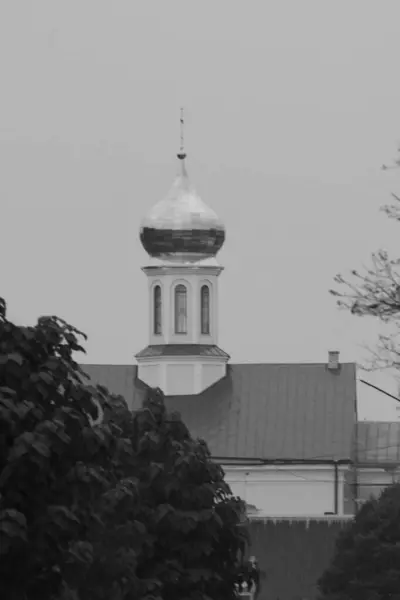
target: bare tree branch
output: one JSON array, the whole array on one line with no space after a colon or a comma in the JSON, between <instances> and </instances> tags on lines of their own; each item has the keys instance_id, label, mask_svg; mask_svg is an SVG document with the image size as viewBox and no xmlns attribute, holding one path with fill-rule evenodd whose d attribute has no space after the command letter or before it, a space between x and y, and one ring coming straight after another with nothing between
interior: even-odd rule
<instances>
[{"instance_id":1,"label":"bare tree branch","mask_svg":"<svg viewBox=\"0 0 400 600\"><path fill-rule=\"evenodd\" d=\"M384 369L393 369L400 373L400 258L391 259L386 251L381 249L371 255L371 266L363 267L362 271L352 270L348 279L339 274L333 279L339 289L333 289L329 292L336 297L338 306L349 311L356 316L369 316L377 318L390 332L379 334L376 349L368 349L372 360L369 366L364 365L363 368L367 370ZM383 206L381 210L390 218L400 221L400 197L392 192L395 203ZM392 166L383 166L382 169L400 168L400 145L398 151L398 157Z\"/></svg>"}]
</instances>

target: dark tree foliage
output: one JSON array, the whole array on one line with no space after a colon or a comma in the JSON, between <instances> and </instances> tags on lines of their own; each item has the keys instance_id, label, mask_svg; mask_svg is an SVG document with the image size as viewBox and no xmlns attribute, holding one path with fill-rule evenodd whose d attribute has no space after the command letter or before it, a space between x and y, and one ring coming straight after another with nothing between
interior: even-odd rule
<instances>
[{"instance_id":1,"label":"dark tree foliage","mask_svg":"<svg viewBox=\"0 0 400 600\"><path fill-rule=\"evenodd\" d=\"M370 266L359 270L352 270L349 277L344 277L340 274L335 277L335 282L339 288L329 291L337 297L339 306L348 310L356 316L371 316L379 319L384 326L384 330L379 336L377 348L371 351L371 358L369 366L365 365L365 369L400 368L400 257L391 258L385 250L381 249L372 254ZM393 203L382 207L383 212L390 218L400 222L400 197L392 193ZM400 168L400 147L398 157L392 166L383 166L383 169Z\"/></svg>"},{"instance_id":2,"label":"dark tree foliage","mask_svg":"<svg viewBox=\"0 0 400 600\"><path fill-rule=\"evenodd\" d=\"M379 498L371 499L363 505L355 518L339 536L336 545L334 556L331 564L319 581L320 600L400 600L400 484L394 484L383 491Z\"/></svg>"},{"instance_id":3,"label":"dark tree foliage","mask_svg":"<svg viewBox=\"0 0 400 600\"><path fill-rule=\"evenodd\" d=\"M0 299L0 587L6 600L56 599L73 600L134 600L233 599L239 552L245 540L243 528L239 526L243 507L241 501L232 496L220 466L212 462L205 442L193 439L177 414L168 414L161 391L150 390L142 409L133 415L122 398L111 395L105 388L92 386L74 358L74 352L84 351L80 343L83 334L57 317L40 318L35 327L19 327L6 319L6 303Z\"/></svg>"}]
</instances>

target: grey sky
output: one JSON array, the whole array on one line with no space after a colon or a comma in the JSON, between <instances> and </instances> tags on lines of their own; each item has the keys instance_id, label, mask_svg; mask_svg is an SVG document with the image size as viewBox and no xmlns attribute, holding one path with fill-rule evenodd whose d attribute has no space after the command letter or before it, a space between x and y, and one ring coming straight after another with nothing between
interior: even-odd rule
<instances>
[{"instance_id":1,"label":"grey sky","mask_svg":"<svg viewBox=\"0 0 400 600\"><path fill-rule=\"evenodd\" d=\"M329 348L339 348L343 360L361 360L360 343L373 341L377 330L374 321L358 320L338 311L329 292L334 274L364 264L372 251L382 245L399 255L399 226L387 220L378 210L400 186L400 171L381 172L380 165L394 157L400 135L399 0L188 1L86 0L0 0L0 114L1 292L9 303L10 318L32 324L40 314L52 313L63 317L89 334L86 362L131 363L134 353L147 344L147 282L140 268L147 260L138 238L139 222L146 211L167 192L176 172L175 156L179 142L179 106L186 106L188 173L203 199L215 209L227 226L227 241L218 258L226 268L220 279L220 344L236 362L325 361ZM361 418L395 418L393 402L360 387ZM374 374L367 378L393 391L395 383L386 376Z\"/></svg>"}]
</instances>

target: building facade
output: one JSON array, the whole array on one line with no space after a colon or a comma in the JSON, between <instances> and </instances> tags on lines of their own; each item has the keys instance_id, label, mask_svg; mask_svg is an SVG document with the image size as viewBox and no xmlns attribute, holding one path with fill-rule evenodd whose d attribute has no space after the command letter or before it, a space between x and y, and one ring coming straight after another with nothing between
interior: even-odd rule
<instances>
[{"instance_id":1,"label":"building facade","mask_svg":"<svg viewBox=\"0 0 400 600\"><path fill-rule=\"evenodd\" d=\"M165 393L167 409L179 412L192 434L206 441L213 458L222 465L232 491L246 502L253 542L252 553L257 555L266 579L259 598L316 598L317 580L329 562L337 534L353 516L359 504L395 479L400 458L400 424L357 423L356 364L341 363L338 351L328 352L326 363L284 364L234 364L218 341L219 286L223 269L216 258L225 240L225 229L215 212L203 202L190 182L185 163L186 155L182 147L178 157L178 173L168 195L153 207L142 223L139 237L148 256L142 270L147 279L148 299L148 344L136 354L137 365L82 365L92 380L123 396L132 410L140 409L149 387L158 387Z\"/></svg>"},{"instance_id":2,"label":"building facade","mask_svg":"<svg viewBox=\"0 0 400 600\"><path fill-rule=\"evenodd\" d=\"M341 364L338 352L330 352L325 364L232 364L228 353L218 345L219 285L223 268L218 262L217 255L225 240L225 227L212 209L204 203L189 180L186 165L186 154L181 147L176 178L168 194L150 210L141 225L140 238L148 259L142 269L147 280L148 298L148 344L136 354L137 365L85 366L94 380L123 395L133 410L139 407L146 386L159 387L165 394L168 408L179 411L193 435L206 439L214 458L224 465L227 480L235 494L240 495L260 516L323 516L327 514L343 515L353 511L346 483L353 456L353 431L357 420L355 364Z\"/></svg>"}]
</instances>

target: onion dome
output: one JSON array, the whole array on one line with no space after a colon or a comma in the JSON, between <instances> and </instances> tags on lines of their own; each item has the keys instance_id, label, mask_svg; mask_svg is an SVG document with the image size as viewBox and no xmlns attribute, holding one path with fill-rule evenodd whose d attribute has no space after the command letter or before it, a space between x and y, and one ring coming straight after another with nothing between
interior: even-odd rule
<instances>
[{"instance_id":1,"label":"onion dome","mask_svg":"<svg viewBox=\"0 0 400 600\"><path fill-rule=\"evenodd\" d=\"M222 246L225 239L225 229L215 212L203 202L189 181L185 165L186 154L182 150L178 155L180 166L178 174L166 198L157 203L143 221L140 230L140 240L147 253L152 257L173 262L194 262L215 256Z\"/></svg>"}]
</instances>

